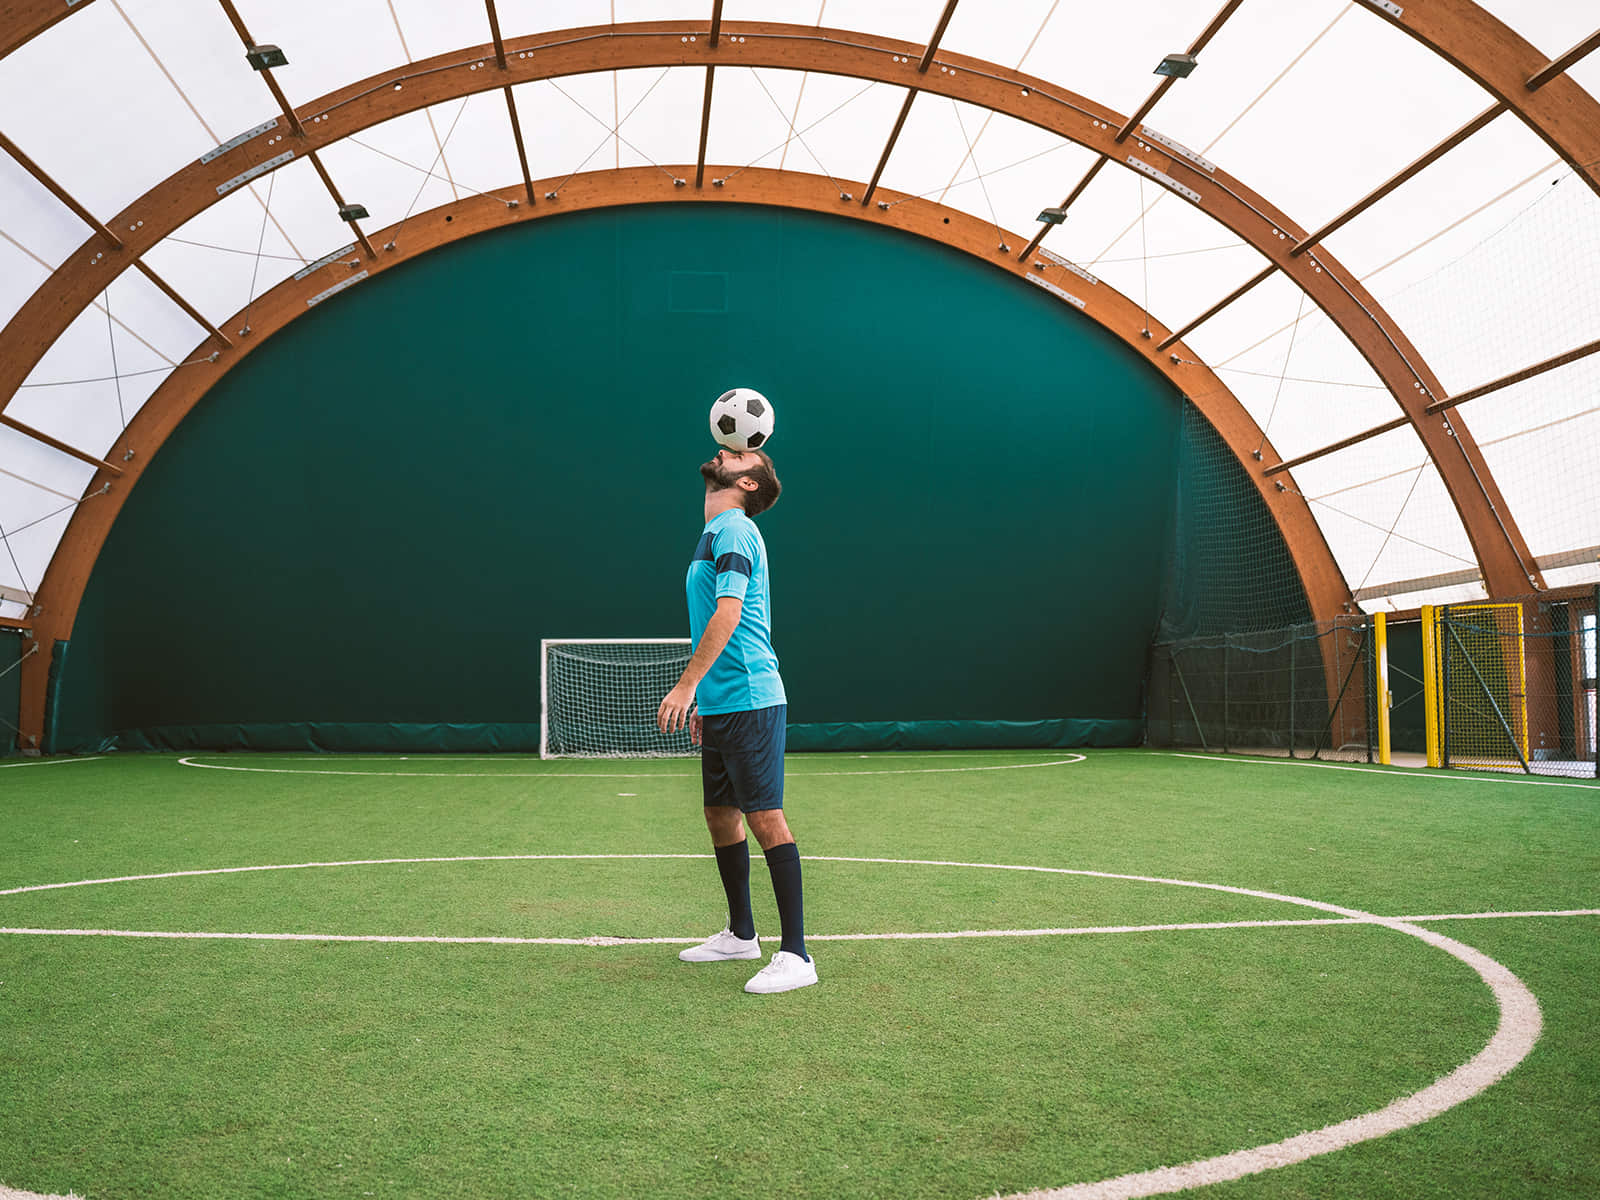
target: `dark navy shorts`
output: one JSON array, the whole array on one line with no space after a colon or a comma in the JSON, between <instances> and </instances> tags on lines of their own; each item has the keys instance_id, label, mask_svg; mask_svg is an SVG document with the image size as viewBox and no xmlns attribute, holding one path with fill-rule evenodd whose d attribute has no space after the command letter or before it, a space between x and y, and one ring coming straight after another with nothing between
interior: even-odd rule
<instances>
[{"instance_id":1,"label":"dark navy shorts","mask_svg":"<svg viewBox=\"0 0 1600 1200\"><path fill-rule=\"evenodd\" d=\"M782 808L787 705L783 704L762 709L702 716L702 774L705 807L737 807L744 813Z\"/></svg>"}]
</instances>

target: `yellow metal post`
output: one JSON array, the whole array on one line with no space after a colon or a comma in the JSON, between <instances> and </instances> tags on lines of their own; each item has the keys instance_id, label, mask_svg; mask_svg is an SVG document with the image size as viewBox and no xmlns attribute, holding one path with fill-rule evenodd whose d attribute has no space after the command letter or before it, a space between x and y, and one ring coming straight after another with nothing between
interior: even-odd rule
<instances>
[{"instance_id":1,"label":"yellow metal post","mask_svg":"<svg viewBox=\"0 0 1600 1200\"><path fill-rule=\"evenodd\" d=\"M1423 672L1425 721L1426 758L1428 767L1439 768L1442 764L1441 737L1441 708L1442 704L1437 637L1436 606L1425 605L1421 607L1424 668Z\"/></svg>"},{"instance_id":2,"label":"yellow metal post","mask_svg":"<svg viewBox=\"0 0 1600 1200\"><path fill-rule=\"evenodd\" d=\"M1393 699L1389 686L1387 647L1386 614L1378 611L1374 616L1374 629L1375 641L1378 736L1378 760L1381 765L1389 765L1391 761L1391 741L1390 708Z\"/></svg>"}]
</instances>

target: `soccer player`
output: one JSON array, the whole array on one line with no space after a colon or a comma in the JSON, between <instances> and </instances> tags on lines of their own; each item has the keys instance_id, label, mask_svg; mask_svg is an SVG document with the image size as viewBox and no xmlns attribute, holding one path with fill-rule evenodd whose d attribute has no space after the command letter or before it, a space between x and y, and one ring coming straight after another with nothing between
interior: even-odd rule
<instances>
[{"instance_id":1,"label":"soccer player","mask_svg":"<svg viewBox=\"0 0 1600 1200\"><path fill-rule=\"evenodd\" d=\"M658 707L658 726L665 732L676 732L687 724L693 741L701 746L704 813L728 902L729 918L726 929L678 956L691 963L761 958L751 909L746 821L765 853L780 917L781 946L744 988L753 993L784 992L817 983L816 968L805 950L800 857L782 809L787 701L771 642L769 573L765 544L752 517L770 508L782 491L770 458L761 451L737 453L724 449L699 468L705 482L705 525L688 570L686 587L694 652L682 676Z\"/></svg>"}]
</instances>

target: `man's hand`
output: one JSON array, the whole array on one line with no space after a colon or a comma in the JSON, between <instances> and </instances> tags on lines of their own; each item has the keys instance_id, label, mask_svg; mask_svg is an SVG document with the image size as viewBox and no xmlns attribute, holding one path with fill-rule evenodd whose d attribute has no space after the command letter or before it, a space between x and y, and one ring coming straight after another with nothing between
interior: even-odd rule
<instances>
[{"instance_id":1,"label":"man's hand","mask_svg":"<svg viewBox=\"0 0 1600 1200\"><path fill-rule=\"evenodd\" d=\"M675 733L684 728L686 723L693 722L698 724L698 713L691 717L689 711L694 704L695 688L680 681L663 699L658 709L657 723L660 730L665 733Z\"/></svg>"},{"instance_id":2,"label":"man's hand","mask_svg":"<svg viewBox=\"0 0 1600 1200\"><path fill-rule=\"evenodd\" d=\"M692 743L697 746L702 743L702 717L697 709L690 714L688 727Z\"/></svg>"}]
</instances>

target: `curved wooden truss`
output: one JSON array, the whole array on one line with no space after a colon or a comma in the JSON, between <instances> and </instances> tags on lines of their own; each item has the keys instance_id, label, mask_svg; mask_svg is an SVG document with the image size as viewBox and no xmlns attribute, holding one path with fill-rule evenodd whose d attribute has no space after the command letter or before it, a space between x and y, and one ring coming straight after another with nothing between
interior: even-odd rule
<instances>
[{"instance_id":1,"label":"curved wooden truss","mask_svg":"<svg viewBox=\"0 0 1600 1200\"><path fill-rule=\"evenodd\" d=\"M1295 280L1353 342L1400 402L1403 423L1413 425L1445 481L1476 552L1486 586L1499 595L1543 583L1478 450L1433 374L1390 317L1318 241L1248 188L1209 164L1199 164L1148 127L1047 82L958 54L942 53L895 40L803 26L720 22L720 3L712 16L725 38L708 38L702 22L665 22L566 31L467 49L371 77L286 114L304 136L292 139L296 156L413 110L492 88L574 73L650 66L717 65L813 70L928 90L1015 117L1094 150L1100 158L1150 173L1259 250L1275 269ZM1589 43L1552 62L1469 0L1412 0L1392 21L1495 93L1500 111L1515 111L1600 193L1600 106L1561 72ZM249 141L205 165L190 165L125 209L109 226L129 229L113 246L104 237L105 225L61 266L0 334L0 421L16 425L2 412L43 353L122 269L217 199L216 186L275 157ZM1349 593L1308 510L1270 477L1284 471L1258 429L1212 372L1185 355L1153 351L1154 340L1133 340L1145 317L1101 284L1085 312L1116 330L1193 398L1249 469L1292 549L1319 618L1339 609ZM121 499L100 506L107 515L73 522L41 589L37 628L49 640L67 635L90 567ZM952 213L928 234L1059 291L1087 290L1082 281L1055 262L1032 271L993 243L986 224ZM174 375L119 440L114 461L137 441L145 462L177 420L164 426L187 388L196 399L220 375L201 366ZM0 58L91 1L16 0L0 9ZM627 195L589 204L708 198L646 171L626 180ZM458 236L540 214L507 208L501 199L451 207L464 210ZM827 197L788 195L816 189L801 176L763 182L757 202L828 209ZM888 210L838 204L834 211L916 231L922 202L897 203ZM621 184L627 172L567 184L555 206L563 210L592 186L596 197ZM423 246L413 218L405 245L388 251L368 268L376 271L444 241ZM223 372L249 352L249 346L225 346L214 328L200 351L215 350ZM718 200L752 199L759 177L714 195ZM138 473L104 463L91 489L121 473L123 485ZM44 654L31 660L42 700ZM524 187L529 201L537 194L524 164ZM485 207L485 214L466 220L464 207ZM938 75L923 72L922 60L940 63Z\"/></svg>"},{"instance_id":2,"label":"curved wooden truss","mask_svg":"<svg viewBox=\"0 0 1600 1200\"><path fill-rule=\"evenodd\" d=\"M607 69L717 64L823 71L936 92L1026 121L1162 181L1255 248L1310 296L1353 342L1399 402L1406 421L1417 431L1458 509L1491 593L1515 594L1542 583L1479 449L1458 417L1428 407L1445 396L1433 371L1377 301L1322 247L1296 254L1309 235L1254 191L1217 168L1198 163L1146 126L1124 141L1118 135L1130 122L1103 106L1042 80L961 55L940 54L940 72L919 72L919 48L901 41L802 26L753 23L729 24L715 48L698 25L657 22L564 31L447 54L368 78L304 106L292 114L305 136L292 138L287 153L274 139L252 139L205 163L192 163L146 194L108 224L127 233L119 248L95 236L66 261L0 333L0 398L12 395L48 347L126 265L218 199L217 188L247 172L307 155L376 123L464 95L540 79Z\"/></svg>"},{"instance_id":3,"label":"curved wooden truss","mask_svg":"<svg viewBox=\"0 0 1600 1200\"><path fill-rule=\"evenodd\" d=\"M1148 317L1137 304L1106 284L1075 276L1071 291L1007 254L996 254L993 225L969 214L895 192L882 192L895 202L888 215L840 201L834 183L821 177L757 168L744 169L724 187L712 189L674 188L654 166L577 175L564 184L558 200L533 207L509 204L524 190L521 183L409 217L400 241L398 224L376 236L379 243L395 246L370 265L354 251L301 278L289 278L252 302L249 318L251 336L212 362L201 360L175 370L144 405L106 457L122 466L100 471L90 488L109 486L107 493L77 510L37 592L32 631L44 650L70 635L81 598L100 550L129 494L167 438L218 381L275 333L314 310L331 288L349 286L455 242L493 230L580 211L639 203L644 196L666 203L753 204L808 210L890 227L958 249L1032 283L1115 334L1184 392L1242 461L1255 466L1254 451L1276 460L1272 444L1223 382L1203 366L1176 363L1144 335ZM1254 469L1249 474L1291 549L1315 619L1326 621L1354 610L1350 594L1307 502ZM26 739L42 737L49 653L31 658L23 668L22 730ZM230 329L242 325L242 312L223 324ZM541 195L558 181L535 181Z\"/></svg>"}]
</instances>

